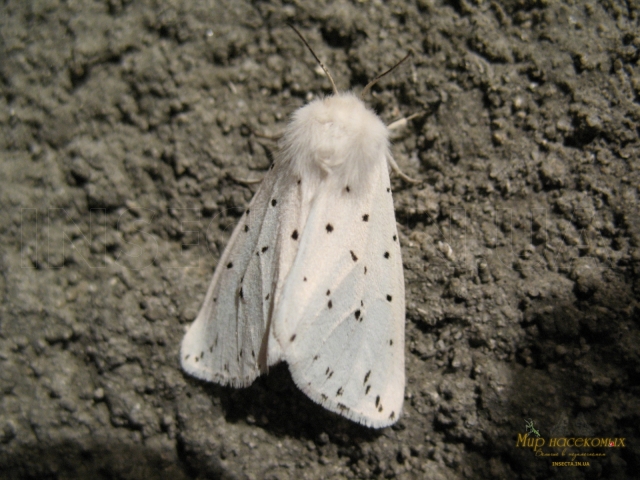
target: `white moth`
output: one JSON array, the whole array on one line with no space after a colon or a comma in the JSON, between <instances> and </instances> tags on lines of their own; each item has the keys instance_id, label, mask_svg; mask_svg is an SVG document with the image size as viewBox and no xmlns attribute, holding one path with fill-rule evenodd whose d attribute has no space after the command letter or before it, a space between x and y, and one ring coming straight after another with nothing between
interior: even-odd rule
<instances>
[{"instance_id":1,"label":"white moth","mask_svg":"<svg viewBox=\"0 0 640 480\"><path fill-rule=\"evenodd\" d=\"M234 231L216 269L201 310L182 341L181 362L184 370L195 377L233 387L246 387L271 366L281 361L287 362L294 382L308 397L332 411L370 427L379 428L394 424L401 414L404 395L404 333L405 311L403 268L390 186L389 165L397 168L389 150L388 130L377 115L352 93L337 93L310 103L295 112L282 138L280 152Z\"/></svg>"}]
</instances>

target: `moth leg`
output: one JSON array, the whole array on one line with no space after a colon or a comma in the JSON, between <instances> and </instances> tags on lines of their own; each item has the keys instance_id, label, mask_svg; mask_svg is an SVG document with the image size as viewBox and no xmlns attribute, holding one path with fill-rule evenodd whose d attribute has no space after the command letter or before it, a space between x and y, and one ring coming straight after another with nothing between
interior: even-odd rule
<instances>
[{"instance_id":1,"label":"moth leg","mask_svg":"<svg viewBox=\"0 0 640 480\"><path fill-rule=\"evenodd\" d=\"M411 116L401 118L395 121L388 125L387 126L388 130L393 130L401 128L404 128L408 123L411 120L425 114L427 112L420 112L409 115Z\"/></svg>"},{"instance_id":2,"label":"moth leg","mask_svg":"<svg viewBox=\"0 0 640 480\"><path fill-rule=\"evenodd\" d=\"M391 155L387 155L387 160L393 171L401 178L406 182L412 184L416 184L420 183L420 180L417 180L410 177L403 173L402 171Z\"/></svg>"},{"instance_id":3,"label":"moth leg","mask_svg":"<svg viewBox=\"0 0 640 480\"><path fill-rule=\"evenodd\" d=\"M228 173L227 172L227 176L235 182L246 186L255 185L261 183L263 180L263 178L257 179L246 179L234 177L232 174Z\"/></svg>"},{"instance_id":4,"label":"moth leg","mask_svg":"<svg viewBox=\"0 0 640 480\"><path fill-rule=\"evenodd\" d=\"M255 131L249 126L245 126L251 135L271 141L277 141L284 134L269 135L260 133ZM263 179L249 179L238 177L228 173L228 177L240 184L247 186L261 183ZM271 146L259 141L256 142L263 149L265 154L271 163L272 168L274 160L274 157L273 151ZM249 147L252 154L255 152L255 147L254 143L250 138L249 143Z\"/></svg>"},{"instance_id":5,"label":"moth leg","mask_svg":"<svg viewBox=\"0 0 640 480\"><path fill-rule=\"evenodd\" d=\"M403 173L395 161L392 156L389 155L387 160L393 171L401 178L406 182L412 184L417 184L421 181L412 178ZM407 125L409 121L422 115L427 112L418 112L406 117L401 118L393 122L386 127L390 130L394 130L403 128Z\"/></svg>"},{"instance_id":6,"label":"moth leg","mask_svg":"<svg viewBox=\"0 0 640 480\"><path fill-rule=\"evenodd\" d=\"M280 140L284 134L283 132L278 133L274 134L269 134L261 132L259 132L255 130L249 125L245 125L245 126L249 132L249 133L258 138L264 139L276 142Z\"/></svg>"}]
</instances>

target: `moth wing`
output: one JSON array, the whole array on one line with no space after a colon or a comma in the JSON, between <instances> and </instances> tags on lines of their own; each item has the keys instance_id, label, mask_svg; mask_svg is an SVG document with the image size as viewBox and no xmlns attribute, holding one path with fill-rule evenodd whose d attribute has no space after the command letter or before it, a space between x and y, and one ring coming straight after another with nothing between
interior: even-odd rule
<instances>
[{"instance_id":1,"label":"moth wing","mask_svg":"<svg viewBox=\"0 0 640 480\"><path fill-rule=\"evenodd\" d=\"M196 318L182 341L180 358L183 369L197 378L235 387L248 386L258 376L267 369L266 344L268 321L273 303L275 278L279 269L276 264L279 258L278 227L281 215L278 203L273 201L276 196L281 196L282 203L291 204L296 195L296 190L290 187L288 178L276 164L267 174L235 229L217 265L203 304ZM287 253L291 258L295 253Z\"/></svg>"},{"instance_id":2,"label":"moth wing","mask_svg":"<svg viewBox=\"0 0 640 480\"><path fill-rule=\"evenodd\" d=\"M281 348L295 382L310 398L331 410L368 426L380 428L395 423L401 412L404 395L404 326L405 316L403 271L386 158L376 164L361 190L334 190L320 186L311 206L300 239L300 245L275 307L273 333Z\"/></svg>"}]
</instances>

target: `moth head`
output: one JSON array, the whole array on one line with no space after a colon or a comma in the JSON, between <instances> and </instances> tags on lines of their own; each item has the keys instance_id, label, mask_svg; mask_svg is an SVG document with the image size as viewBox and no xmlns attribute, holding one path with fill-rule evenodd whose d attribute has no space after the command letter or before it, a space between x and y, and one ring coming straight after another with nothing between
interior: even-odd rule
<instances>
[{"instance_id":1,"label":"moth head","mask_svg":"<svg viewBox=\"0 0 640 480\"><path fill-rule=\"evenodd\" d=\"M284 159L290 163L296 175L302 178L316 178L320 181L332 176L341 187L349 185L355 187L366 181L367 174L377 162L386 163L389 146L387 128L378 116L372 111L353 93L340 93L316 100L294 112L292 119L285 132L282 143Z\"/></svg>"}]
</instances>

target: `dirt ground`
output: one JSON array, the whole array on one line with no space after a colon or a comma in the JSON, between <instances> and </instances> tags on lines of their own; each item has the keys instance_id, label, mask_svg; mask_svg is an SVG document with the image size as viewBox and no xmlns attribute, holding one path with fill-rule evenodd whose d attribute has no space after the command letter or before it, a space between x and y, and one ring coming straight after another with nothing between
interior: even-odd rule
<instances>
[{"instance_id":1,"label":"dirt ground","mask_svg":"<svg viewBox=\"0 0 640 480\"><path fill-rule=\"evenodd\" d=\"M640 223L638 200L640 181L640 1L466 0L267 2L250 1L8 0L0 8L0 292L0 477L10 479L149 478L501 478L636 479L640 468ZM222 247L255 190L234 179L261 178L275 151L272 143L251 133L280 133L290 113L315 96L330 93L330 84L287 23L299 27L342 89L356 90L413 49L413 59L376 85L368 102L386 122L415 113L424 113L393 136L393 154L404 171L422 182L412 186L391 175L407 284L405 413L394 427L372 431L326 411L296 389L284 364L241 391L201 382L182 373L177 352L186 327L197 315ZM614 447L553 448L552 438L599 438ZM527 445L527 420L547 443L535 451ZM589 465L553 466L571 460Z\"/></svg>"}]
</instances>

